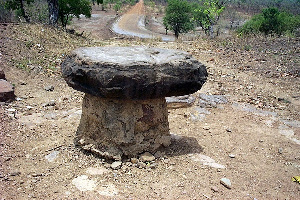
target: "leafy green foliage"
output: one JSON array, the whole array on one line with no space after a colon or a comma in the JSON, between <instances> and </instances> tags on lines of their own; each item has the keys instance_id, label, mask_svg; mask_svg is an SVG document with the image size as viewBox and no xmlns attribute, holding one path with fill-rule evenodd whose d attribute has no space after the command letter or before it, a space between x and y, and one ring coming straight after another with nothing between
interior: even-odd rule
<instances>
[{"instance_id":1,"label":"leafy green foliage","mask_svg":"<svg viewBox=\"0 0 300 200\"><path fill-rule=\"evenodd\" d=\"M170 29L174 31L176 39L177 38L179 37L179 33L183 33L188 32L188 31L193 29L192 16L192 11L191 4L189 3L185 0L169 0L167 5L166 12L164 19L164 24L166 27L166 29Z\"/></svg>"},{"instance_id":2,"label":"leafy green foliage","mask_svg":"<svg viewBox=\"0 0 300 200\"><path fill-rule=\"evenodd\" d=\"M213 27L217 22L219 19L221 14L224 10L225 8L224 3L223 1L215 0L199 0L200 3L194 3L192 7L193 7L193 20L196 24L197 25L201 26L207 35L209 35L213 36Z\"/></svg>"},{"instance_id":3,"label":"leafy green foliage","mask_svg":"<svg viewBox=\"0 0 300 200\"><path fill-rule=\"evenodd\" d=\"M119 11L121 9L121 5L122 5L121 1L117 1L114 6L114 10L117 11Z\"/></svg>"},{"instance_id":4,"label":"leafy green foliage","mask_svg":"<svg viewBox=\"0 0 300 200\"><path fill-rule=\"evenodd\" d=\"M16 15L19 16L24 17L27 23L28 22L30 21L30 20L28 16L25 12L24 5L24 3L27 3L28 5L33 2L35 1L33 0L8 0L7 2L6 0L5 7L8 9L16 11Z\"/></svg>"},{"instance_id":5,"label":"leafy green foliage","mask_svg":"<svg viewBox=\"0 0 300 200\"><path fill-rule=\"evenodd\" d=\"M61 21L63 27L65 28L68 22L72 16L74 16L78 18L82 14L86 16L87 17L91 17L91 9L92 9L89 1L87 0L59 0L59 17Z\"/></svg>"},{"instance_id":6,"label":"leafy green foliage","mask_svg":"<svg viewBox=\"0 0 300 200\"><path fill-rule=\"evenodd\" d=\"M268 8L263 10L260 14L253 16L250 21L247 22L237 31L241 34L252 34L263 33L266 35L270 34L274 34L281 35L287 33L292 33L297 29L300 27L300 16L298 15L293 15L289 13L285 12L281 12L276 8Z\"/></svg>"}]
</instances>

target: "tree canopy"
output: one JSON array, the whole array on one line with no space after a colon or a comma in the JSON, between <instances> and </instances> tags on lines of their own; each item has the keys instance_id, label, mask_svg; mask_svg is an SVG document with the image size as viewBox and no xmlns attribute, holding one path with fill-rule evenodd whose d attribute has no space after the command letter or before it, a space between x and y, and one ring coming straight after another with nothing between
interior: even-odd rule
<instances>
[{"instance_id":1,"label":"tree canopy","mask_svg":"<svg viewBox=\"0 0 300 200\"><path fill-rule=\"evenodd\" d=\"M29 4L34 2L34 0L7 0L5 4L7 8L11 10L15 10L17 11L17 15L24 17L24 18L26 21L27 22L31 21L30 20L28 16L25 11L24 7L24 3L25 3Z\"/></svg>"},{"instance_id":2,"label":"tree canopy","mask_svg":"<svg viewBox=\"0 0 300 200\"><path fill-rule=\"evenodd\" d=\"M239 29L239 33L242 34L250 34L263 33L266 35L270 34L274 34L281 35L285 33L292 33L296 30L300 28L300 16L298 15L293 15L289 13L280 11L276 8L272 7L272 8L263 9L263 11L259 14L254 16Z\"/></svg>"},{"instance_id":3,"label":"tree canopy","mask_svg":"<svg viewBox=\"0 0 300 200\"><path fill-rule=\"evenodd\" d=\"M193 29L192 17L191 6L186 0L169 0L166 9L166 13L164 19L164 23L167 29L170 29L174 31L176 39L177 38L178 38L180 33L184 33L189 31Z\"/></svg>"},{"instance_id":4,"label":"tree canopy","mask_svg":"<svg viewBox=\"0 0 300 200\"><path fill-rule=\"evenodd\" d=\"M225 8L224 3L225 5L224 1L214 0L199 0L199 3L194 3L193 6L193 19L196 23L198 25L202 27L206 34L211 36L212 38L214 34L214 26L218 21L222 12L223 12Z\"/></svg>"},{"instance_id":5,"label":"tree canopy","mask_svg":"<svg viewBox=\"0 0 300 200\"><path fill-rule=\"evenodd\" d=\"M63 27L65 28L68 22L72 16L74 16L78 18L82 14L86 16L87 17L91 17L91 10L92 8L90 4L90 1L86 0L58 0L59 6L59 17L61 21Z\"/></svg>"}]
</instances>

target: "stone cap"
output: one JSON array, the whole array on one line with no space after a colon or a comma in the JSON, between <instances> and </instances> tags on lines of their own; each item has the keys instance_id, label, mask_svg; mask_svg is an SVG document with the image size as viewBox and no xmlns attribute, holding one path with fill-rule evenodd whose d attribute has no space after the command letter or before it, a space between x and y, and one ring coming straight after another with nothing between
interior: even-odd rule
<instances>
[{"instance_id":1,"label":"stone cap","mask_svg":"<svg viewBox=\"0 0 300 200\"><path fill-rule=\"evenodd\" d=\"M168 96L179 96L193 93L199 90L205 82L207 78L207 74L206 67L201 63L195 59L189 54L183 51L166 49L143 47L139 45L134 47L87 47L74 50L71 55L66 58L61 66L63 76L68 84L70 86L77 90L97 96L105 98L130 99L134 99L138 100L160 98Z\"/></svg>"}]
</instances>

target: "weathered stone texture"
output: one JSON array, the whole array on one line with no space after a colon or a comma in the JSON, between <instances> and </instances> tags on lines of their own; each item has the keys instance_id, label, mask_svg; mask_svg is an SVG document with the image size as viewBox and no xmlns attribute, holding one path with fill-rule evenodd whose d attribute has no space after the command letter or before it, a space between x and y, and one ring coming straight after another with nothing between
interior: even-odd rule
<instances>
[{"instance_id":1,"label":"weathered stone texture","mask_svg":"<svg viewBox=\"0 0 300 200\"><path fill-rule=\"evenodd\" d=\"M77 90L97 96L105 98L132 99L151 99L160 98L168 96L179 96L193 93L199 90L205 82L207 77L207 72L205 66L187 53L182 51L165 49L141 47L91 47L89 48L80 48L74 51L62 64L62 71L65 79L70 86Z\"/></svg>"},{"instance_id":2,"label":"weathered stone texture","mask_svg":"<svg viewBox=\"0 0 300 200\"><path fill-rule=\"evenodd\" d=\"M0 79L2 79L6 80L4 71L1 67L0 69Z\"/></svg>"},{"instance_id":3,"label":"weathered stone texture","mask_svg":"<svg viewBox=\"0 0 300 200\"><path fill-rule=\"evenodd\" d=\"M10 101L14 99L15 98L14 89L13 85L6 81L7 80L0 79L0 102Z\"/></svg>"},{"instance_id":4,"label":"weathered stone texture","mask_svg":"<svg viewBox=\"0 0 300 200\"><path fill-rule=\"evenodd\" d=\"M170 144L170 140L167 105L164 98L148 100L121 100L101 98L88 94L86 94L83 101L81 121L77 131L77 144L81 146L85 149L106 157L118 160L121 159L122 155L134 156L145 151L153 152L161 146L167 146Z\"/></svg>"}]
</instances>

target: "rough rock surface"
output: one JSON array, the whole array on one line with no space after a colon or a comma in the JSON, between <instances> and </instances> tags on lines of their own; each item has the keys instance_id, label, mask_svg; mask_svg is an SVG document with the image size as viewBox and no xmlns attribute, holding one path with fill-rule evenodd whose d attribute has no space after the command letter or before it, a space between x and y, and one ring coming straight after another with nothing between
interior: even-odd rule
<instances>
[{"instance_id":1,"label":"rough rock surface","mask_svg":"<svg viewBox=\"0 0 300 200\"><path fill-rule=\"evenodd\" d=\"M13 85L6 81L7 80L0 79L0 102L10 101L14 99L15 98L14 89Z\"/></svg>"},{"instance_id":2,"label":"rough rock surface","mask_svg":"<svg viewBox=\"0 0 300 200\"><path fill-rule=\"evenodd\" d=\"M123 155L134 156L145 151L153 152L160 147L170 145L171 138L169 132L168 114L166 102L164 98L147 100L122 100L101 98L88 94L86 94L83 100L82 113L80 124L77 131L77 144L86 150L91 151L105 157L120 160Z\"/></svg>"},{"instance_id":3,"label":"rough rock surface","mask_svg":"<svg viewBox=\"0 0 300 200\"><path fill-rule=\"evenodd\" d=\"M1 67L0 69L0 79L2 79L6 80L4 71Z\"/></svg>"},{"instance_id":4,"label":"rough rock surface","mask_svg":"<svg viewBox=\"0 0 300 200\"><path fill-rule=\"evenodd\" d=\"M168 96L179 96L193 93L199 90L205 82L207 78L207 72L205 66L185 52L176 50L154 48L142 47L139 46L135 47L95 47L81 48L74 50L72 54L62 63L62 70L64 78L70 86L77 90L97 96L105 98L132 99L137 99L142 100L160 98Z\"/></svg>"}]
</instances>

